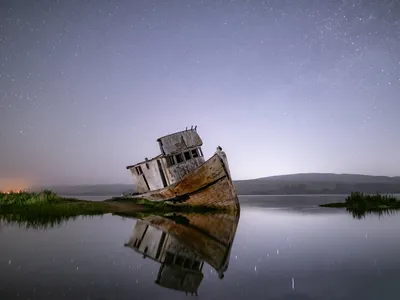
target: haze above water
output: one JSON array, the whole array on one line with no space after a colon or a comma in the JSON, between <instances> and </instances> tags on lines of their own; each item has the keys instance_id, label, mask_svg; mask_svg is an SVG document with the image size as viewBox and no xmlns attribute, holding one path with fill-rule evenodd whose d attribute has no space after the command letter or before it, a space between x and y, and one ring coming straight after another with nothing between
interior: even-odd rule
<instances>
[{"instance_id":1,"label":"haze above water","mask_svg":"<svg viewBox=\"0 0 400 300\"><path fill-rule=\"evenodd\" d=\"M230 255L229 263L223 279L219 279L216 271L205 262L202 272L204 276L198 288L198 298L204 299L399 299L398 282L400 275L400 216L396 214L385 216L367 215L364 220L355 219L343 209L320 209L317 204L343 200L344 196L240 196L242 208ZM160 267L159 263L143 256L124 244L129 242L137 220L111 215L68 221L59 227L39 230L27 229L16 224L2 224L0 235L0 299L180 299L187 299L185 293L162 287L155 283Z\"/></svg>"}]
</instances>

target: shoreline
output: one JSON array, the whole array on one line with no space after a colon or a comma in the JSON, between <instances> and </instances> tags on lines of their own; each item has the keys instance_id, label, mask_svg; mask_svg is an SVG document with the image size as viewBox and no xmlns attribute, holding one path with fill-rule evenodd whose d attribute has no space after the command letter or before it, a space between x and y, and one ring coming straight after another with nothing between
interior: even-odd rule
<instances>
[{"instance_id":1,"label":"shoreline","mask_svg":"<svg viewBox=\"0 0 400 300\"><path fill-rule=\"evenodd\" d=\"M20 193L0 193L0 220L8 222L17 222L23 224L27 227L32 227L39 228L47 226L54 226L70 219L81 217L85 217L98 216L106 214L123 214L133 216L139 216L145 214L165 214L175 212L202 213L215 212L224 210L208 207L193 207L182 205L176 205L160 202L153 202L142 199L117 198L108 199L101 201L79 200L81 199L61 197L50 191L43 191L38 193L18 192Z\"/></svg>"},{"instance_id":2,"label":"shoreline","mask_svg":"<svg viewBox=\"0 0 400 300\"><path fill-rule=\"evenodd\" d=\"M323 194L313 193L311 194L237 194L238 197L327 197L332 196L339 197L346 197L350 195L352 193L332 194ZM100 201L108 200L114 198L123 198L123 196L106 195L83 195L75 194L73 195L63 194L59 197L67 198L71 198L78 197L80 199L79 197L87 199L81 199L84 200L91 198L102 198L105 200L97 200ZM395 193L391 195L397 196L400 201L400 193ZM95 200L88 200L91 201L97 201Z\"/></svg>"}]
</instances>

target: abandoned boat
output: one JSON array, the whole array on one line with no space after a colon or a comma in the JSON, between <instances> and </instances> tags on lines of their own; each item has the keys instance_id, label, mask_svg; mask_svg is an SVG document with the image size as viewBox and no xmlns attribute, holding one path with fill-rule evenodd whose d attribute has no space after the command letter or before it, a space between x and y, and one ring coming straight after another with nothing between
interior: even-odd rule
<instances>
[{"instance_id":1,"label":"abandoned boat","mask_svg":"<svg viewBox=\"0 0 400 300\"><path fill-rule=\"evenodd\" d=\"M233 211L229 213L207 214L191 214L179 213L172 215L150 215L137 220L131 236L125 246L131 248L145 258L149 258L161 264L155 283L163 287L196 295L204 276L202 270L205 262L217 272L219 278L222 280L228 268L232 246L238 225L239 219L239 211Z\"/></svg>"},{"instance_id":2,"label":"abandoned boat","mask_svg":"<svg viewBox=\"0 0 400 300\"><path fill-rule=\"evenodd\" d=\"M126 168L131 171L136 187L136 193L128 195L129 197L142 198L152 201L167 201L178 205L182 204L194 206L204 206L234 210L240 209L239 203L231 177L227 157L222 148L218 146L214 155L205 162L201 147L203 144L202 140L197 132L197 126L189 129L164 136L157 139L161 152L161 154L151 159L147 159L134 165L127 166Z\"/></svg>"}]
</instances>

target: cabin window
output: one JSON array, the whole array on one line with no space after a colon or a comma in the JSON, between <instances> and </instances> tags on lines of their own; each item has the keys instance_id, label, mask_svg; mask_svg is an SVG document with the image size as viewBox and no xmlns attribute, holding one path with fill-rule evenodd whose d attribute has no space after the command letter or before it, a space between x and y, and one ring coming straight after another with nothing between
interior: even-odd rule
<instances>
[{"instance_id":1,"label":"cabin window","mask_svg":"<svg viewBox=\"0 0 400 300\"><path fill-rule=\"evenodd\" d=\"M139 175L143 174L143 172L141 166L137 166L139 167L136 167L137 174Z\"/></svg>"},{"instance_id":2,"label":"cabin window","mask_svg":"<svg viewBox=\"0 0 400 300\"><path fill-rule=\"evenodd\" d=\"M180 154L175 155L176 160L178 164L184 161L182 153L178 153Z\"/></svg>"},{"instance_id":3,"label":"cabin window","mask_svg":"<svg viewBox=\"0 0 400 300\"><path fill-rule=\"evenodd\" d=\"M192 157L195 158L199 157L199 155L197 149L193 149L192 151L191 149Z\"/></svg>"},{"instance_id":4,"label":"cabin window","mask_svg":"<svg viewBox=\"0 0 400 300\"><path fill-rule=\"evenodd\" d=\"M198 148L199 152L201 157L203 157L203 153L201 148Z\"/></svg>"},{"instance_id":5,"label":"cabin window","mask_svg":"<svg viewBox=\"0 0 400 300\"><path fill-rule=\"evenodd\" d=\"M184 261L184 257L180 255L176 255L175 260L175 265L182 266L183 266Z\"/></svg>"},{"instance_id":6,"label":"cabin window","mask_svg":"<svg viewBox=\"0 0 400 300\"><path fill-rule=\"evenodd\" d=\"M184 261L183 266L183 268L188 269L192 269L193 260L192 260L188 258L187 257Z\"/></svg>"},{"instance_id":7,"label":"cabin window","mask_svg":"<svg viewBox=\"0 0 400 300\"><path fill-rule=\"evenodd\" d=\"M200 268L200 262L198 261L194 261L192 267L193 270L199 270Z\"/></svg>"},{"instance_id":8,"label":"cabin window","mask_svg":"<svg viewBox=\"0 0 400 300\"><path fill-rule=\"evenodd\" d=\"M190 152L188 151L184 152L185 161L186 160L190 160L191 158Z\"/></svg>"},{"instance_id":9,"label":"cabin window","mask_svg":"<svg viewBox=\"0 0 400 300\"><path fill-rule=\"evenodd\" d=\"M173 156L168 156L167 158L166 156L167 166L169 167L175 164Z\"/></svg>"},{"instance_id":10,"label":"cabin window","mask_svg":"<svg viewBox=\"0 0 400 300\"><path fill-rule=\"evenodd\" d=\"M174 258L174 254L170 252L167 251L165 255L164 263L167 264L173 264Z\"/></svg>"},{"instance_id":11,"label":"cabin window","mask_svg":"<svg viewBox=\"0 0 400 300\"><path fill-rule=\"evenodd\" d=\"M146 162L146 165L147 169L150 169L148 162L147 164Z\"/></svg>"}]
</instances>

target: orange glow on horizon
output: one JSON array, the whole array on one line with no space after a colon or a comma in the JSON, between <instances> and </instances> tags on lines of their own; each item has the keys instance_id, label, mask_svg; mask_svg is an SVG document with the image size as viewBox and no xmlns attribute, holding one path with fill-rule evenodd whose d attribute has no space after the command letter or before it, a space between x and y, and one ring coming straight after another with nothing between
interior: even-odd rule
<instances>
[{"instance_id":1,"label":"orange glow on horizon","mask_svg":"<svg viewBox=\"0 0 400 300\"><path fill-rule=\"evenodd\" d=\"M2 192L8 194L12 192L14 193L18 193L28 189L30 185L29 185L28 181L20 178L8 178L6 179L0 178L0 192Z\"/></svg>"},{"instance_id":2,"label":"orange glow on horizon","mask_svg":"<svg viewBox=\"0 0 400 300\"><path fill-rule=\"evenodd\" d=\"M11 190L3 192L2 193L7 194L16 193L20 193L24 191L20 189L16 189L18 190ZM1 190L0 192L1 193Z\"/></svg>"}]
</instances>

